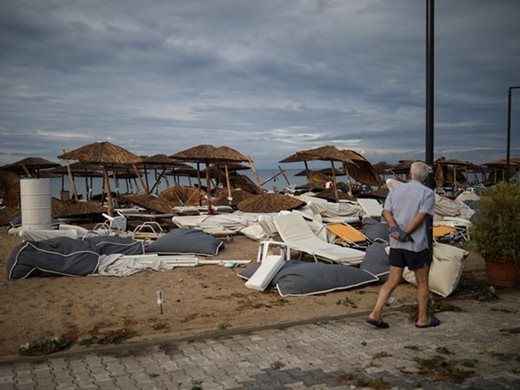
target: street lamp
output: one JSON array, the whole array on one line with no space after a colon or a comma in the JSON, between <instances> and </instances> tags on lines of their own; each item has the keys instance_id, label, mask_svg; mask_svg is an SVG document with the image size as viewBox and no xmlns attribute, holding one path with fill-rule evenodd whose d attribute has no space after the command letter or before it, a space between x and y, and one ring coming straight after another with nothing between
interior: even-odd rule
<instances>
[{"instance_id":1,"label":"street lamp","mask_svg":"<svg viewBox=\"0 0 520 390\"><path fill-rule=\"evenodd\" d=\"M509 87L508 94L508 109L507 132L507 137L506 160L506 179L507 183L509 181L510 173L510 151L511 129L511 112L512 90L515 89L520 89L520 86L511 86L513 87Z\"/></svg>"}]
</instances>

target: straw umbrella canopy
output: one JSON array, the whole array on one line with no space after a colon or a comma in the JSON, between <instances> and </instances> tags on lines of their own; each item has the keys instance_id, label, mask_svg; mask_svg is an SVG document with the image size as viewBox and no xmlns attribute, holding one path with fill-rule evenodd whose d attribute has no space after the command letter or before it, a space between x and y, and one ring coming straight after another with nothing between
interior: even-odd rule
<instances>
[{"instance_id":1,"label":"straw umbrella canopy","mask_svg":"<svg viewBox=\"0 0 520 390\"><path fill-rule=\"evenodd\" d=\"M164 200L175 206L180 205L195 205L199 204L199 197L207 195L206 193L197 188L184 186L174 186L166 189L159 194L159 198Z\"/></svg>"},{"instance_id":2,"label":"straw umbrella canopy","mask_svg":"<svg viewBox=\"0 0 520 390\"><path fill-rule=\"evenodd\" d=\"M20 176L14 172L6 171L0 171L0 194L2 198L2 205L13 208L17 208L20 202Z\"/></svg>"},{"instance_id":3,"label":"straw umbrella canopy","mask_svg":"<svg viewBox=\"0 0 520 390\"><path fill-rule=\"evenodd\" d=\"M505 180L507 164L507 159L499 159L493 160L482 165L492 170L493 175L493 179L490 179L494 182L489 184L496 184L498 181ZM511 158L510 161L510 166L516 170L520 169L520 162L518 158ZM488 178L488 183L490 180Z\"/></svg>"},{"instance_id":4,"label":"straw umbrella canopy","mask_svg":"<svg viewBox=\"0 0 520 390\"><path fill-rule=\"evenodd\" d=\"M286 210L291 210L299 208L307 204L303 201L294 197L282 194L274 193L262 193L264 194L255 195L248 198L239 203L237 207L240 211L256 213L274 213Z\"/></svg>"},{"instance_id":5,"label":"straw umbrella canopy","mask_svg":"<svg viewBox=\"0 0 520 390\"><path fill-rule=\"evenodd\" d=\"M475 168L476 166L471 162L463 160L455 159L449 159L442 157L435 161L435 181L437 187L443 187L446 183L453 184L456 188L457 184L457 171L466 171L470 168Z\"/></svg>"},{"instance_id":6,"label":"straw umbrella canopy","mask_svg":"<svg viewBox=\"0 0 520 390\"><path fill-rule=\"evenodd\" d=\"M350 176L360 183L368 185L379 186L383 184L382 180L370 162L364 158L361 154L352 150L344 149L346 150L340 150L344 153L355 163L354 165L344 164L345 169L348 175Z\"/></svg>"},{"instance_id":7,"label":"straw umbrella canopy","mask_svg":"<svg viewBox=\"0 0 520 390\"><path fill-rule=\"evenodd\" d=\"M29 177L40 177L40 170L56 167L60 167L60 164L43 158L37 157L29 157L24 159L20 160L8 165L1 167L0 170L4 171L8 171L16 173L20 175L25 175Z\"/></svg>"},{"instance_id":8,"label":"straw umbrella canopy","mask_svg":"<svg viewBox=\"0 0 520 390\"><path fill-rule=\"evenodd\" d=\"M217 205L223 205L221 206L227 205L235 207L241 202L254 196L255 194L241 189L237 190L232 190L232 199L230 203L227 191L227 189L225 193L224 191L215 199L214 204Z\"/></svg>"},{"instance_id":9,"label":"straw umbrella canopy","mask_svg":"<svg viewBox=\"0 0 520 390\"><path fill-rule=\"evenodd\" d=\"M203 162L206 166L206 178L208 198L208 212L212 214L211 201L211 185L209 168L210 164L224 164L226 177L227 186L230 191L228 165L230 163L237 163L249 161L248 157L229 147L225 146L217 147L206 144L202 144L187 149L170 156L170 158L196 163L198 164ZM231 198L231 191L227 194ZM200 188L200 175L199 178L198 176Z\"/></svg>"},{"instance_id":10,"label":"straw umbrella canopy","mask_svg":"<svg viewBox=\"0 0 520 390\"><path fill-rule=\"evenodd\" d=\"M306 171L309 171L307 161L317 160L324 161L330 161L332 173L332 182L336 200L338 200L337 193L337 187L334 163L335 161L343 163L344 166L348 165L353 167L358 165L348 155L339 149L332 145L325 145L317 148L300 151L279 161L280 163L299 162L304 161Z\"/></svg>"},{"instance_id":11,"label":"straw umbrella canopy","mask_svg":"<svg viewBox=\"0 0 520 390\"><path fill-rule=\"evenodd\" d=\"M96 214L102 214L105 210L102 206L95 202L86 202L64 201L53 197L51 201L52 218L61 218L77 216Z\"/></svg>"},{"instance_id":12,"label":"straw umbrella canopy","mask_svg":"<svg viewBox=\"0 0 520 390\"><path fill-rule=\"evenodd\" d=\"M384 174L395 166L395 164L391 164L385 161L381 161L373 165L373 167L377 174Z\"/></svg>"},{"instance_id":13,"label":"straw umbrella canopy","mask_svg":"<svg viewBox=\"0 0 520 390\"><path fill-rule=\"evenodd\" d=\"M108 211L109 215L112 215L113 204L108 175L108 166L110 165L123 164L132 165L137 172L135 165L141 161L140 157L117 145L115 145L109 142L97 142L86 145L65 153L57 157L66 160L75 160L86 163L99 164L103 166L103 170L105 186L105 191L108 197Z\"/></svg>"},{"instance_id":14,"label":"straw umbrella canopy","mask_svg":"<svg viewBox=\"0 0 520 390\"><path fill-rule=\"evenodd\" d=\"M171 204L166 200L147 193L138 193L140 194L123 195L120 197L131 203L144 208L150 211L166 214L172 213Z\"/></svg>"}]
</instances>

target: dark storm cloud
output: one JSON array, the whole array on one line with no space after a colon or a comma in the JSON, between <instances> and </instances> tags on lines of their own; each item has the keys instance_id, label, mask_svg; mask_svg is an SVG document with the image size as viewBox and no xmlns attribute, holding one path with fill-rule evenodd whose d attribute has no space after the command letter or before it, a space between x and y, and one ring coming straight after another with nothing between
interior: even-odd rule
<instances>
[{"instance_id":1,"label":"dark storm cloud","mask_svg":"<svg viewBox=\"0 0 520 390\"><path fill-rule=\"evenodd\" d=\"M252 156L258 166L268 167L297 150L329 144L362 152L370 161L424 158L425 1L407 0L394 1L380 0L337 1L301 0L251 2L235 0L180 1L122 1L8 0L0 4L0 165L32 154L53 159L64 150L99 140L110 140L140 154L172 153L200 143L226 144ZM507 87L520 84L520 51L517 1L512 0L486 1L462 0L436 0L436 100L435 155L484 161L504 156ZM513 151L520 155L515 137L519 127L513 126Z\"/></svg>"}]
</instances>

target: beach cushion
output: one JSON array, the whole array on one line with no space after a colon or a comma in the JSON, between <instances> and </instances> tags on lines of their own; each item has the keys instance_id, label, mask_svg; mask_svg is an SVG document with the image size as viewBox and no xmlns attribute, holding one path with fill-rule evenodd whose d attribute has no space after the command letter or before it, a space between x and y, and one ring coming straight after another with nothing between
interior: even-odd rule
<instances>
[{"instance_id":1,"label":"beach cushion","mask_svg":"<svg viewBox=\"0 0 520 390\"><path fill-rule=\"evenodd\" d=\"M159 238L150 244L146 249L146 253L173 254L191 254L205 256L209 256L218 255L219 250L224 247L223 245L223 241L199 230L184 228L175 228L167 234Z\"/></svg>"},{"instance_id":2,"label":"beach cushion","mask_svg":"<svg viewBox=\"0 0 520 390\"><path fill-rule=\"evenodd\" d=\"M441 243L435 243L433 247L433 259L429 273L429 290L443 297L447 297L454 291L458 284L463 268L463 258L467 256L468 252L457 247ZM403 278L411 284L416 285L414 272L405 267Z\"/></svg>"},{"instance_id":3,"label":"beach cushion","mask_svg":"<svg viewBox=\"0 0 520 390\"><path fill-rule=\"evenodd\" d=\"M363 261L360 266L360 268L373 274L379 277L380 281L385 282L389 273L389 257L387 252L385 249L389 245L386 243L380 242L376 242L367 247L365 256Z\"/></svg>"},{"instance_id":4,"label":"beach cushion","mask_svg":"<svg viewBox=\"0 0 520 390\"><path fill-rule=\"evenodd\" d=\"M31 276L70 275L87 275L95 272L97 268L99 260L99 255L96 248L93 244L76 239L65 237L33 242L26 242L18 245L11 253L7 261L7 271L9 279L19 279Z\"/></svg>"},{"instance_id":5,"label":"beach cushion","mask_svg":"<svg viewBox=\"0 0 520 390\"><path fill-rule=\"evenodd\" d=\"M340 264L328 264L316 262L311 263L292 260L286 262L281 270L277 272L272 281L270 286L276 286L281 296L299 296L321 294L333 291L352 288L378 281L378 277L366 271L352 266ZM260 265L255 265L240 272L239 276L245 279L249 279Z\"/></svg>"},{"instance_id":6,"label":"beach cushion","mask_svg":"<svg viewBox=\"0 0 520 390\"><path fill-rule=\"evenodd\" d=\"M109 236L91 236L83 238L83 241L88 242L95 245L100 255L120 254L127 255L135 255L144 254L144 248L142 242L129 237Z\"/></svg>"},{"instance_id":7,"label":"beach cushion","mask_svg":"<svg viewBox=\"0 0 520 390\"><path fill-rule=\"evenodd\" d=\"M380 222L372 218L367 217L362 220L363 230L364 234L372 241L379 239L389 242L389 233L388 226L385 222Z\"/></svg>"}]
</instances>

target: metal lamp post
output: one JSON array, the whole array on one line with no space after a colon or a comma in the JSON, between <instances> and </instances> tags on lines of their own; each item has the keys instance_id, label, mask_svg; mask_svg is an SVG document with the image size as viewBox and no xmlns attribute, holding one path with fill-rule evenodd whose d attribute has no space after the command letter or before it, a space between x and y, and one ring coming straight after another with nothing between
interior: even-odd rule
<instances>
[{"instance_id":1,"label":"metal lamp post","mask_svg":"<svg viewBox=\"0 0 520 390\"><path fill-rule=\"evenodd\" d=\"M511 86L513 87L509 87L508 94L508 108L507 131L507 137L506 160L506 181L509 182L510 172L510 152L511 130L511 112L512 94L512 90L515 89L520 89L520 86Z\"/></svg>"}]
</instances>

